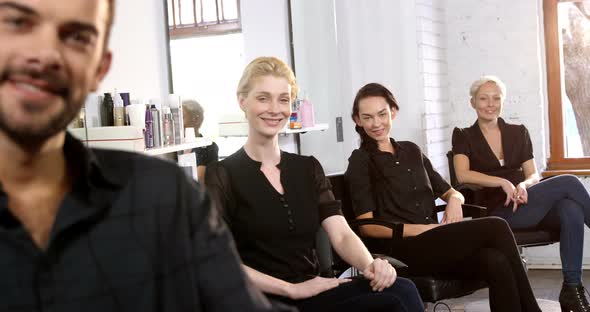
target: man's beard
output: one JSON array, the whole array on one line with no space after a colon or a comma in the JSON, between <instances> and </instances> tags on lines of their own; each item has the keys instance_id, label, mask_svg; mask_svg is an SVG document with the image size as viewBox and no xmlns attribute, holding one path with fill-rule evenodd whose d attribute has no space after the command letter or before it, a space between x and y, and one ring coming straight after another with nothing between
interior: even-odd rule
<instances>
[{"instance_id":1,"label":"man's beard","mask_svg":"<svg viewBox=\"0 0 590 312\"><path fill-rule=\"evenodd\" d=\"M7 113L2 108L0 104L0 130L4 133L14 142L26 150L33 151L40 148L45 141L51 137L66 129L67 126L78 113L82 103L77 103L71 97L71 89L64 87L63 94L60 94L63 100L63 107L60 111L49 118L44 120L42 124L14 125ZM61 85L66 86L65 79L56 75L48 75L33 73L32 76L48 80ZM34 103L22 103L24 109L34 114L36 109ZM8 82L9 70L0 74L0 84ZM0 97L0 103L6 100ZM41 77L43 76L51 76L49 77Z\"/></svg>"}]
</instances>

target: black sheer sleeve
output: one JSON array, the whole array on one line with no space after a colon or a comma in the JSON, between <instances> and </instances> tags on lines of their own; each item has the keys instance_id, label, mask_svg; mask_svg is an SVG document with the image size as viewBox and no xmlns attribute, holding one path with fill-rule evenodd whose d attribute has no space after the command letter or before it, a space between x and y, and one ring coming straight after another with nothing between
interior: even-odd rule
<instances>
[{"instance_id":1,"label":"black sheer sleeve","mask_svg":"<svg viewBox=\"0 0 590 312\"><path fill-rule=\"evenodd\" d=\"M332 186L328 178L325 176L324 171L320 163L315 157L311 156L313 171L315 185L319 196L319 210L320 222L329 217L335 215L342 215L341 209L341 205L340 201L336 200L332 191Z\"/></svg>"},{"instance_id":2,"label":"black sheer sleeve","mask_svg":"<svg viewBox=\"0 0 590 312\"><path fill-rule=\"evenodd\" d=\"M207 166L213 163L218 161L218 154L219 148L215 142L212 143L212 144L204 147L196 148L194 150L196 157L197 166Z\"/></svg>"},{"instance_id":3,"label":"black sheer sleeve","mask_svg":"<svg viewBox=\"0 0 590 312\"><path fill-rule=\"evenodd\" d=\"M219 212L230 228L232 225L230 216L234 203L229 176L226 169L218 162L216 162L209 166L209 167L206 171L205 185L210 195L213 205Z\"/></svg>"}]
</instances>

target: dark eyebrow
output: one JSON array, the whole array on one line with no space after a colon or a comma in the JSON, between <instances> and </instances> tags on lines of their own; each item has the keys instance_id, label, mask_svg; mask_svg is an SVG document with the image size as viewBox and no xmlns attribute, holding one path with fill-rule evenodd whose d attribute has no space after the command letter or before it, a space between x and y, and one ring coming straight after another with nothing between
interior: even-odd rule
<instances>
[{"instance_id":1,"label":"dark eyebrow","mask_svg":"<svg viewBox=\"0 0 590 312\"><path fill-rule=\"evenodd\" d=\"M17 3L10 1L6 2L0 2L0 9L11 9L19 11L24 14L29 15L35 16L39 16L39 14L31 8L27 6ZM98 36L98 30L94 25L82 22L71 22L67 25L69 29L72 29L86 31Z\"/></svg>"},{"instance_id":2,"label":"dark eyebrow","mask_svg":"<svg viewBox=\"0 0 590 312\"><path fill-rule=\"evenodd\" d=\"M80 22L71 22L67 23L67 29L71 30L75 30L89 32L96 36L99 34L97 29L94 25L86 23Z\"/></svg>"},{"instance_id":3,"label":"dark eyebrow","mask_svg":"<svg viewBox=\"0 0 590 312\"><path fill-rule=\"evenodd\" d=\"M385 108L377 112L377 116L378 115L387 111L387 108ZM366 113L362 113L359 115L364 116L366 116L371 117L372 115L373 114Z\"/></svg>"},{"instance_id":4,"label":"dark eyebrow","mask_svg":"<svg viewBox=\"0 0 590 312\"><path fill-rule=\"evenodd\" d=\"M1 2L0 5L0 9L6 9L4 8L16 10L27 15L31 15L38 16L38 13L36 12L31 8L27 6L10 1L6 2Z\"/></svg>"}]
</instances>

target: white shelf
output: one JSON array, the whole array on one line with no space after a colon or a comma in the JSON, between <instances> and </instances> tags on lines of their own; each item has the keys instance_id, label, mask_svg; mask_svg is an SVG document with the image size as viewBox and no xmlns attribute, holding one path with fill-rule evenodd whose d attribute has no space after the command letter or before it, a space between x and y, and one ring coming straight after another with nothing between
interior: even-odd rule
<instances>
[{"instance_id":1,"label":"white shelf","mask_svg":"<svg viewBox=\"0 0 590 312\"><path fill-rule=\"evenodd\" d=\"M246 137L248 134L248 122L239 122L231 123L227 123L220 123L220 137ZM299 129L293 129L285 128L281 130L279 134L283 135L303 133L313 131L323 131L329 129L329 123L320 123L312 127L308 127Z\"/></svg>"},{"instance_id":2,"label":"white shelf","mask_svg":"<svg viewBox=\"0 0 590 312\"><path fill-rule=\"evenodd\" d=\"M145 149L144 153L148 155L159 155L176 152L185 150L189 150L195 148L207 146L213 143L210 140L203 138L196 138L195 142L189 142L170 146L155 148Z\"/></svg>"},{"instance_id":3,"label":"white shelf","mask_svg":"<svg viewBox=\"0 0 590 312\"><path fill-rule=\"evenodd\" d=\"M323 131L328 129L329 128L329 124L325 123L320 123L322 124L316 124L315 126L311 127L306 127L299 129L292 129L286 128L284 131L284 133L288 134L303 133L311 131Z\"/></svg>"}]
</instances>

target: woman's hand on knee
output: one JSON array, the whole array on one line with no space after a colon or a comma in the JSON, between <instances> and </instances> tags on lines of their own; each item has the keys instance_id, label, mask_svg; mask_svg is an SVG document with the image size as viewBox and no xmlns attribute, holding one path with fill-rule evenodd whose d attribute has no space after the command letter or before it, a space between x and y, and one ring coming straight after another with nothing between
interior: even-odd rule
<instances>
[{"instance_id":1,"label":"woman's hand on knee","mask_svg":"<svg viewBox=\"0 0 590 312\"><path fill-rule=\"evenodd\" d=\"M343 283L349 282L351 280L349 279L326 278L318 276L316 277L301 283L291 284L288 290L288 297L294 300L297 300L309 298L336 287Z\"/></svg>"},{"instance_id":2,"label":"woman's hand on knee","mask_svg":"<svg viewBox=\"0 0 590 312\"><path fill-rule=\"evenodd\" d=\"M522 182L518 184L515 190L515 199L518 204L526 204L528 201L528 194L526 186L523 182Z\"/></svg>"},{"instance_id":3,"label":"woman's hand on knee","mask_svg":"<svg viewBox=\"0 0 590 312\"><path fill-rule=\"evenodd\" d=\"M370 284L373 290L381 292L384 289L390 287L395 281L397 277L397 273L394 268L390 265L388 261L381 259L375 259L372 263L363 270L363 274L365 278L371 280Z\"/></svg>"},{"instance_id":4,"label":"woman's hand on knee","mask_svg":"<svg viewBox=\"0 0 590 312\"><path fill-rule=\"evenodd\" d=\"M448 202L446 207L444 213L443 217L441 221L441 224L446 224L455 223L461 221L462 221L463 217L461 202L455 201L454 200Z\"/></svg>"},{"instance_id":5,"label":"woman's hand on knee","mask_svg":"<svg viewBox=\"0 0 590 312\"><path fill-rule=\"evenodd\" d=\"M514 185L508 180L506 179L502 179L501 186L502 190L504 191L506 195L506 199L504 205L506 207L508 206L510 202L514 202L515 204L517 203L513 200L516 196L515 195L516 189Z\"/></svg>"}]
</instances>

